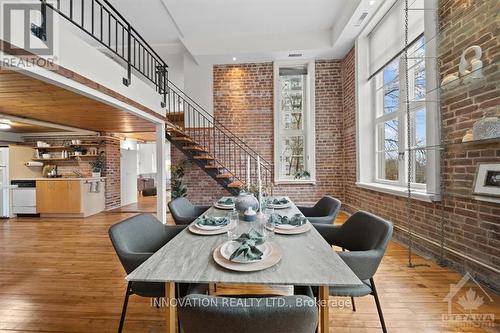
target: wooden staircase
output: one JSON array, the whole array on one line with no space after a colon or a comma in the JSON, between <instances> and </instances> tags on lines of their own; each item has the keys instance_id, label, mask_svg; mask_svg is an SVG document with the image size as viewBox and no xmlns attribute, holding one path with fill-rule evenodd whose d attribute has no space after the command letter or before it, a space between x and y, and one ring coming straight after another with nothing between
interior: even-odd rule
<instances>
[{"instance_id":1,"label":"wooden staircase","mask_svg":"<svg viewBox=\"0 0 500 333\"><path fill-rule=\"evenodd\" d=\"M209 113L174 84L167 79L167 86L165 99L167 111L166 138L190 160L198 166L224 188L234 195L238 194L241 187L246 186L245 182L250 178L251 184L257 185L257 162L260 158L261 166L261 177L264 187L272 182L272 165L261 157L240 138L218 121ZM249 175L247 169L247 163L251 169Z\"/></svg>"},{"instance_id":2,"label":"wooden staircase","mask_svg":"<svg viewBox=\"0 0 500 333\"><path fill-rule=\"evenodd\" d=\"M166 136L168 140L180 150L186 157L197 165L218 183L232 194L236 196L239 192L239 190L244 184L231 171L217 160L210 154L208 149L190 137L190 135L183 129L174 124L168 124Z\"/></svg>"}]
</instances>

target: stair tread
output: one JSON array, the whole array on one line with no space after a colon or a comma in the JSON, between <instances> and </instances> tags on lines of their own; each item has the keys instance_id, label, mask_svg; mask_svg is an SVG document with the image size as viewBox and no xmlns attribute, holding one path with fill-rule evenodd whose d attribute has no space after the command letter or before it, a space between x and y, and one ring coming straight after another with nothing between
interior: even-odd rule
<instances>
[{"instance_id":1,"label":"stair tread","mask_svg":"<svg viewBox=\"0 0 500 333\"><path fill-rule=\"evenodd\" d=\"M197 142L192 139L188 137L184 136L174 136L173 135L172 140L177 141L192 143L196 143Z\"/></svg>"},{"instance_id":2,"label":"stair tread","mask_svg":"<svg viewBox=\"0 0 500 333\"><path fill-rule=\"evenodd\" d=\"M216 174L216 178L222 179L231 178L233 175L229 173L222 173L217 175Z\"/></svg>"},{"instance_id":3,"label":"stair tread","mask_svg":"<svg viewBox=\"0 0 500 333\"><path fill-rule=\"evenodd\" d=\"M211 160L215 159L211 156L206 154L202 155L198 155L193 157L194 159L203 160Z\"/></svg>"},{"instance_id":4,"label":"stair tread","mask_svg":"<svg viewBox=\"0 0 500 333\"><path fill-rule=\"evenodd\" d=\"M242 187L243 183L240 181L236 181L238 180L234 181L227 185L227 187L232 188L237 188Z\"/></svg>"},{"instance_id":5,"label":"stair tread","mask_svg":"<svg viewBox=\"0 0 500 333\"><path fill-rule=\"evenodd\" d=\"M175 133L176 135L183 136L188 136L188 134L186 134L183 130L175 128L169 128L168 127L167 132Z\"/></svg>"},{"instance_id":6,"label":"stair tread","mask_svg":"<svg viewBox=\"0 0 500 333\"><path fill-rule=\"evenodd\" d=\"M208 152L207 150L200 146L183 146L183 149L188 150L198 151L203 152Z\"/></svg>"},{"instance_id":7,"label":"stair tread","mask_svg":"<svg viewBox=\"0 0 500 333\"><path fill-rule=\"evenodd\" d=\"M209 169L223 169L223 167L218 165L209 164L204 166L206 167L204 168Z\"/></svg>"}]
</instances>

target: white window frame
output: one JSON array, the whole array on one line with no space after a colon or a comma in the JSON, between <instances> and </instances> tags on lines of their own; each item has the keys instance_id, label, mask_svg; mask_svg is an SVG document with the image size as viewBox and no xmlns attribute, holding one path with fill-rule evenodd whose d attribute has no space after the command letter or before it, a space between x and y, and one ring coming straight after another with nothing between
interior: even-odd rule
<instances>
[{"instance_id":1,"label":"white window frame","mask_svg":"<svg viewBox=\"0 0 500 333\"><path fill-rule=\"evenodd\" d=\"M407 122L406 117L407 113L405 101L406 95L406 78L404 61L398 61L399 103L398 110L387 114L383 114L383 101L384 97L383 92L384 84L379 82L383 77L383 69L370 80L372 92L372 109L375 113L374 126L375 130L374 135L376 153L375 154L375 169L375 182L394 186L407 187L408 172L407 168L408 162L408 153L407 130ZM398 122L398 180L389 180L380 177L383 160L380 159L380 154L386 150L380 150L380 142L383 130L380 126L395 118ZM413 101L414 85L414 67L410 67L409 75L410 81L408 82L410 103L410 112L412 115L426 107L426 99L417 101ZM418 190L426 190L426 184L413 182L411 183L412 188ZM399 56L390 62L397 61L401 58ZM413 159L413 170L415 170L415 159ZM414 42L423 37L420 35ZM382 94L378 95L381 89Z\"/></svg>"},{"instance_id":2,"label":"white window frame","mask_svg":"<svg viewBox=\"0 0 500 333\"><path fill-rule=\"evenodd\" d=\"M286 61L274 62L273 66L274 90L274 180L275 184L316 184L315 151L315 60L303 60L301 61ZM305 105L303 117L304 131L303 129L305 150L304 166L311 176L306 179L293 179L280 177L281 157L280 153L281 149L281 124L280 93L279 68L287 66L295 66L298 65L307 65L308 75L305 83L307 88L304 104Z\"/></svg>"},{"instance_id":3,"label":"white window frame","mask_svg":"<svg viewBox=\"0 0 500 333\"><path fill-rule=\"evenodd\" d=\"M376 120L374 88L375 80L368 80L370 74L369 61L369 34L397 0L393 0L385 2L364 29L356 40L355 54L356 64L356 118L357 186L368 189L400 196L407 196L407 150L404 155L404 168L399 168L399 178L397 182L379 179L377 172L377 147L376 132L378 124ZM437 51L437 40L436 35L437 27L436 2L432 0L425 0L424 23L425 52L426 62L425 72L427 93L424 101L412 102L410 106L412 110L417 110L425 105L426 111L426 147L438 146L440 142L439 97L438 68L436 59ZM440 171L439 149L427 149L426 184L412 184L412 198L429 202L440 200ZM398 114L398 120L404 122L404 131L398 133L400 142L406 142L406 106ZM404 105L405 91L404 92L405 82L400 80L400 105ZM387 119L394 117L394 113L387 115ZM405 76L402 71L400 66L400 78ZM403 69L406 67L402 60L401 65Z\"/></svg>"}]
</instances>

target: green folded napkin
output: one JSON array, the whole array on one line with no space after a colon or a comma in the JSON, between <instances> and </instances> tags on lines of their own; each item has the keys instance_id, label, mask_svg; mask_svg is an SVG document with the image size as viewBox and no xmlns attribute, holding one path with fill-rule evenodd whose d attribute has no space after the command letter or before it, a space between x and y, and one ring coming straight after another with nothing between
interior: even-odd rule
<instances>
[{"instance_id":1,"label":"green folded napkin","mask_svg":"<svg viewBox=\"0 0 500 333\"><path fill-rule=\"evenodd\" d=\"M202 216L197 220L196 224L206 226L224 226L228 225L229 221L226 217L214 217Z\"/></svg>"},{"instance_id":2,"label":"green folded napkin","mask_svg":"<svg viewBox=\"0 0 500 333\"><path fill-rule=\"evenodd\" d=\"M260 233L253 229L251 229L248 233L244 233L239 236L235 241L242 244L231 254L230 259L231 260L240 256L248 260L258 260L262 259L263 252L258 249L257 246L262 244L265 242L264 237Z\"/></svg>"},{"instance_id":3,"label":"green folded napkin","mask_svg":"<svg viewBox=\"0 0 500 333\"><path fill-rule=\"evenodd\" d=\"M219 200L218 199L218 204L225 205L233 205L235 203L233 198L229 197L227 198L223 198Z\"/></svg>"},{"instance_id":4,"label":"green folded napkin","mask_svg":"<svg viewBox=\"0 0 500 333\"><path fill-rule=\"evenodd\" d=\"M284 198L275 198L272 200L272 204L275 205L283 205L288 203L289 202L287 198L283 197Z\"/></svg>"},{"instance_id":5,"label":"green folded napkin","mask_svg":"<svg viewBox=\"0 0 500 333\"><path fill-rule=\"evenodd\" d=\"M285 216L281 216L280 214L274 213L269 218L269 222L273 223L276 225L282 225L286 224L294 226L300 226L304 225L307 221L307 219L299 213L295 214L291 217Z\"/></svg>"}]
</instances>

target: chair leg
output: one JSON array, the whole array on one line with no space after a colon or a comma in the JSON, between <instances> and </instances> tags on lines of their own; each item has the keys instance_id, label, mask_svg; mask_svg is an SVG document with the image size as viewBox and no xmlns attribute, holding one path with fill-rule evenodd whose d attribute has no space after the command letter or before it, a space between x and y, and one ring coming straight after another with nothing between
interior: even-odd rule
<instances>
[{"instance_id":1,"label":"chair leg","mask_svg":"<svg viewBox=\"0 0 500 333\"><path fill-rule=\"evenodd\" d=\"M123 306L120 321L118 331L118 333L121 333L123 328L125 318L128 302L129 297L131 293L131 282L128 282Z\"/></svg>"},{"instance_id":2,"label":"chair leg","mask_svg":"<svg viewBox=\"0 0 500 333\"><path fill-rule=\"evenodd\" d=\"M357 311L356 310L355 301L354 302L354 297L351 296L352 308L353 312Z\"/></svg>"},{"instance_id":3,"label":"chair leg","mask_svg":"<svg viewBox=\"0 0 500 333\"><path fill-rule=\"evenodd\" d=\"M374 282L373 278L371 278L370 281L372 288L373 292L372 295L374 296L380 321L381 323L382 329L384 333L387 333L387 331L383 315L378 295Z\"/></svg>"}]
</instances>

